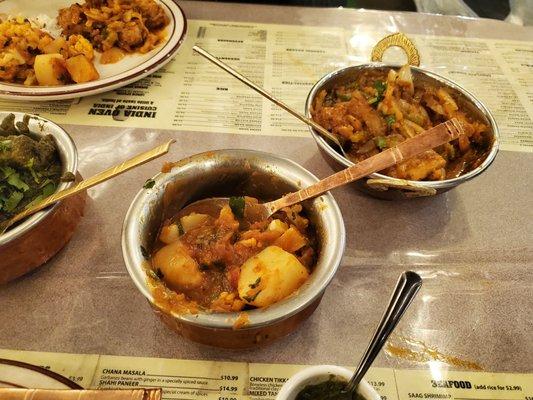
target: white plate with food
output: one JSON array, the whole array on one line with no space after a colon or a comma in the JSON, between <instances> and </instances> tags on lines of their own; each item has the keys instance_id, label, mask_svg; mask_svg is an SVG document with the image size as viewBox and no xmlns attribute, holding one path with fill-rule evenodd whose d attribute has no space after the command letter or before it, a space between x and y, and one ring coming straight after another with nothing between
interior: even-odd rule
<instances>
[{"instance_id":1,"label":"white plate with food","mask_svg":"<svg viewBox=\"0 0 533 400\"><path fill-rule=\"evenodd\" d=\"M186 32L186 19L181 9L174 0L84 0L77 3L73 0L53 0L42 2L31 0L7 0L0 3L0 99L41 101L75 98L100 93L121 87L147 76L169 62L179 49Z\"/></svg>"},{"instance_id":2,"label":"white plate with food","mask_svg":"<svg viewBox=\"0 0 533 400\"><path fill-rule=\"evenodd\" d=\"M82 389L82 387L61 375L38 366L18 361L4 359L0 359L0 388L28 388L51 389Z\"/></svg>"}]
</instances>

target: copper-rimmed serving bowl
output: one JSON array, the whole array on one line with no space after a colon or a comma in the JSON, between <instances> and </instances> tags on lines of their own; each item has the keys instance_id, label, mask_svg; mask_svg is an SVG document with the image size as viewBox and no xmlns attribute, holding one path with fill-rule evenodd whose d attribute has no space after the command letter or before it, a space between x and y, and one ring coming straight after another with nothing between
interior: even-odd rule
<instances>
[{"instance_id":1,"label":"copper-rimmed serving bowl","mask_svg":"<svg viewBox=\"0 0 533 400\"><path fill-rule=\"evenodd\" d=\"M482 122L488 126L493 137L491 148L485 160L476 168L455 178L437 181L412 181L394 178L380 173L374 173L367 178L356 181L357 188L376 197L388 199L401 199L424 196L429 196L442 193L481 174L490 166L497 154L499 145L499 131L493 116L484 104L471 93L458 84L446 78L418 67L411 66L414 85L428 85L447 88L457 100L458 106L468 114ZM306 117L312 118L313 105L316 97L322 90L328 90L336 86L352 82L362 73L369 70L380 70L387 71L392 68L397 70L400 66L391 64L375 63L368 63L340 69L327 74L315 84L308 95L305 106ZM308 127L318 145L321 153L328 163L336 170L352 166L353 162L343 156L338 152L312 128Z\"/></svg>"},{"instance_id":2,"label":"copper-rimmed serving bowl","mask_svg":"<svg viewBox=\"0 0 533 400\"><path fill-rule=\"evenodd\" d=\"M152 188L143 188L135 197L126 215L123 227L122 240L123 255L127 269L136 286L149 302L156 313L173 329L185 337L204 344L229 348L245 348L264 344L290 333L302 322L310 316L319 303L325 290L338 268L345 247L345 229L341 213L332 195L327 194L303 204L309 219L316 229L319 245L319 254L317 263L307 282L293 295L269 307L245 311L248 322L238 329L234 327L240 313L217 313L179 314L169 310L155 301L148 284L146 272L147 264L141 246L150 252L157 238L158 231L165 214L171 209L170 215L192 202L205 198L249 195L266 201L315 183L319 180L308 171L292 161L267 153L248 150L221 150L196 155L175 163L169 171L160 173L152 179L156 182ZM172 190L166 189L170 183Z\"/></svg>"},{"instance_id":3,"label":"copper-rimmed serving bowl","mask_svg":"<svg viewBox=\"0 0 533 400\"><path fill-rule=\"evenodd\" d=\"M63 200L48 208L33 215L13 226L3 234L0 234L0 284L4 284L33 270L47 261L66 245L71 238L83 214L86 195L82 193ZM31 114L28 123L28 128L33 135L52 135L57 146L62 166L63 173L70 172L76 174L78 165L77 149L70 135L61 127L48 119ZM0 112L0 122L10 114L14 114L16 122L22 121L26 113L16 112ZM67 189L72 186L75 182L60 182L57 190Z\"/></svg>"}]
</instances>

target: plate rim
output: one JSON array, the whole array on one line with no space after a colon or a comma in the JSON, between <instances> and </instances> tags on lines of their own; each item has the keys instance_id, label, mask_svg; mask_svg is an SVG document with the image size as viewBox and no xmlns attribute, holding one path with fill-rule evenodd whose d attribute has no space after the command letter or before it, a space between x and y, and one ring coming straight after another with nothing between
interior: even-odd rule
<instances>
[{"instance_id":1,"label":"plate rim","mask_svg":"<svg viewBox=\"0 0 533 400\"><path fill-rule=\"evenodd\" d=\"M188 30L187 18L183 10L176 0L158 0L168 8L174 21L174 30L171 34L169 40L175 35L176 23L176 11L180 13L183 20L183 29L177 41L161 58L139 70L122 78L109 82L83 88L76 88L76 84L52 87L57 88L66 88L64 89L51 92L47 91L37 92L4 89L7 84L0 83L0 99L19 101L44 101L73 99L85 97L113 90L127 85L143 78L158 70L169 62L176 54L183 42ZM169 3L176 7L176 10L172 10ZM24 87L30 89L32 86ZM144 62L150 62L150 59ZM40 86L33 86L38 88Z\"/></svg>"},{"instance_id":2,"label":"plate rim","mask_svg":"<svg viewBox=\"0 0 533 400\"><path fill-rule=\"evenodd\" d=\"M10 365L31 370L35 371L54 379L66 385L71 389L75 389L80 390L84 389L83 387L62 375L50 370L48 370L39 366L16 360L0 358L0 364Z\"/></svg>"}]
</instances>

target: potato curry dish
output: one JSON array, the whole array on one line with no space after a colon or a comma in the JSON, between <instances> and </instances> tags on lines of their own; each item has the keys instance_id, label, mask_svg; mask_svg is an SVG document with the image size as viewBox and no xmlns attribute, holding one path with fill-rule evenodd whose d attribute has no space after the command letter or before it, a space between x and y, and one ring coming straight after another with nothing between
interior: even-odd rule
<instances>
[{"instance_id":1,"label":"potato curry dish","mask_svg":"<svg viewBox=\"0 0 533 400\"><path fill-rule=\"evenodd\" d=\"M29 86L36 85L51 86L72 83L80 83L98 79L99 75L93 63L94 53L92 45L82 35L72 35L67 38L61 37L55 39L47 32L37 27L27 19L19 17L0 22L0 81L11 83L17 83Z\"/></svg>"},{"instance_id":2,"label":"potato curry dish","mask_svg":"<svg viewBox=\"0 0 533 400\"><path fill-rule=\"evenodd\" d=\"M164 29L170 22L162 7L153 0L88 0L81 5L77 3L59 10L57 25L52 21L32 21L23 17L13 17L0 21L0 81L17 84L51 86L90 82L101 78L94 62L108 64L120 61L128 53L147 53L165 40Z\"/></svg>"},{"instance_id":3,"label":"potato curry dish","mask_svg":"<svg viewBox=\"0 0 533 400\"><path fill-rule=\"evenodd\" d=\"M375 69L365 71L349 84L336 86L329 91L323 90L314 99L312 114L314 120L339 138L351 161L359 162L420 133L440 123L452 118L457 118L464 127L465 134L458 139L393 166L381 172L391 177L410 180L441 180L455 178L479 166L489 153L493 141L493 137L488 126L472 117L459 107L457 100L447 88L415 83L410 68L407 64L397 71L391 69L387 71Z\"/></svg>"},{"instance_id":4,"label":"potato curry dish","mask_svg":"<svg viewBox=\"0 0 533 400\"><path fill-rule=\"evenodd\" d=\"M165 301L173 311L196 312L200 310L218 312L234 312L246 309L267 307L293 294L308 278L316 261L316 234L308 219L303 216L302 205L296 205L278 212L268 219L252 223L246 222L244 218L245 203L258 202L253 198L234 197L218 211L208 213L187 212L187 216L179 214L165 222L160 231L155 251L151 254L149 274L153 293L157 302Z\"/></svg>"}]
</instances>

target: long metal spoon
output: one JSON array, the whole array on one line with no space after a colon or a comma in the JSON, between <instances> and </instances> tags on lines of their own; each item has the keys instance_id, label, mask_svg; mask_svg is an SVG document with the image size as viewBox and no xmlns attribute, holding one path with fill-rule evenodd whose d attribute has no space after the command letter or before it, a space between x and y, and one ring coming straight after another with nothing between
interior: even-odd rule
<instances>
[{"instance_id":1,"label":"long metal spoon","mask_svg":"<svg viewBox=\"0 0 533 400\"><path fill-rule=\"evenodd\" d=\"M360 362L346 388L345 391L352 394L352 399L358 385L381 350L387 339L398 323L422 285L422 280L420 276L414 272L410 271L405 271L400 276L388 305L376 330L369 345L366 350Z\"/></svg>"},{"instance_id":2,"label":"long metal spoon","mask_svg":"<svg viewBox=\"0 0 533 400\"><path fill-rule=\"evenodd\" d=\"M4 233L7 229L15 223L53 204L68 197L72 196L123 173L133 168L166 154L174 140L170 141L151 150L140 154L120 164L105 170L67 189L62 190L53 194L34 205L25 209L8 220L0 223L0 235Z\"/></svg>"},{"instance_id":3,"label":"long metal spoon","mask_svg":"<svg viewBox=\"0 0 533 400\"><path fill-rule=\"evenodd\" d=\"M323 179L311 186L286 195L276 200L266 203L246 204L245 211L245 219L249 222L264 220L281 209L318 196L328 191L369 175L375 172L381 171L406 159L410 158L455 139L465 132L457 119L453 118L399 144L395 147L390 148ZM200 205L204 208L208 208L211 203L213 209L220 209L220 205L228 202L228 198L207 198L190 204L179 213L186 216L186 211L192 210Z\"/></svg>"},{"instance_id":4,"label":"long metal spoon","mask_svg":"<svg viewBox=\"0 0 533 400\"><path fill-rule=\"evenodd\" d=\"M285 110L303 122L312 127L327 141L334 144L343 156L348 159L348 155L346 153L337 137L311 119L308 118L281 101L247 78L199 46L194 45L192 49L210 61L236 78L272 102Z\"/></svg>"}]
</instances>

